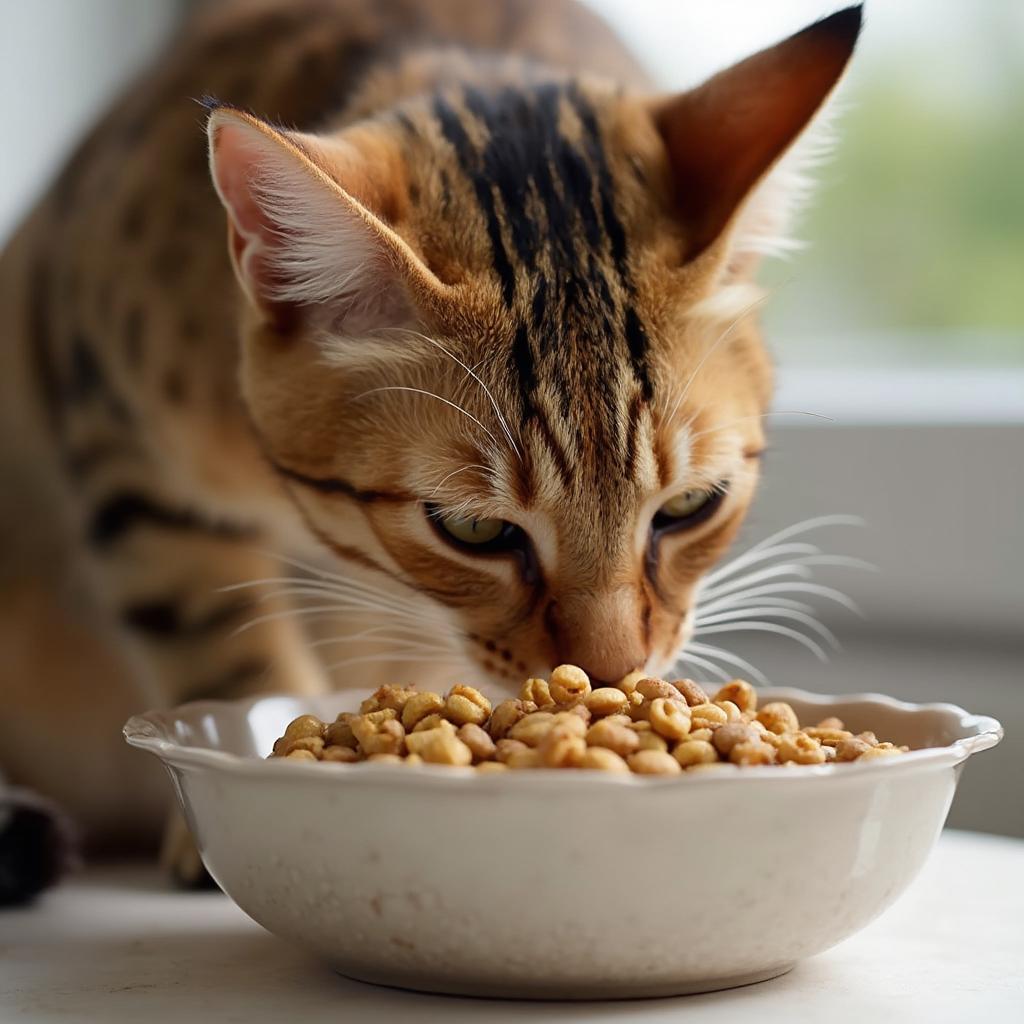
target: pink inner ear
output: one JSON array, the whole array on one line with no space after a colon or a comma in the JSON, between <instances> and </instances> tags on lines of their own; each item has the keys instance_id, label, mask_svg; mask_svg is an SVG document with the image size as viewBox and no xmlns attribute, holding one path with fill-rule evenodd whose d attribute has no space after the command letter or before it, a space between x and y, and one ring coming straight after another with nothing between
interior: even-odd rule
<instances>
[{"instance_id":1,"label":"pink inner ear","mask_svg":"<svg viewBox=\"0 0 1024 1024\"><path fill-rule=\"evenodd\" d=\"M249 136L252 129L228 123L218 126L214 131L211 150L211 169L215 184L230 217L232 251L244 284L253 293L251 297L266 308L263 298L273 283L265 262L260 257L261 250L272 245L275 239L275 227L255 198L253 185L260 159L259 149Z\"/></svg>"}]
</instances>

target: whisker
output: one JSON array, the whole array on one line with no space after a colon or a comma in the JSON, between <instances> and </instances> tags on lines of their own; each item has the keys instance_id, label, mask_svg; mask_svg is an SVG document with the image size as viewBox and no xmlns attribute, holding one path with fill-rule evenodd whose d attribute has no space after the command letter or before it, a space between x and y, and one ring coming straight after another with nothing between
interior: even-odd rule
<instances>
[{"instance_id":1,"label":"whisker","mask_svg":"<svg viewBox=\"0 0 1024 1024\"><path fill-rule=\"evenodd\" d=\"M821 646L801 632L777 623L745 621L736 624L726 623L707 626L694 630L694 637L709 634L727 632L758 631L776 633L780 635L787 636L805 646L810 650L823 662L828 662L828 654Z\"/></svg>"},{"instance_id":2,"label":"whisker","mask_svg":"<svg viewBox=\"0 0 1024 1024\"><path fill-rule=\"evenodd\" d=\"M432 499L439 489L450 479L456 475L465 471L475 469L480 470L486 473L490 473L490 467L477 464L469 464L460 467L447 474L432 490L429 496Z\"/></svg>"},{"instance_id":3,"label":"whisker","mask_svg":"<svg viewBox=\"0 0 1024 1024\"><path fill-rule=\"evenodd\" d=\"M730 577L741 569L758 562L785 555L803 555L818 554L822 551L816 546L805 543L791 543L760 550L752 549L731 560L718 570L705 576L702 585L702 589L713 589L714 584Z\"/></svg>"},{"instance_id":4,"label":"whisker","mask_svg":"<svg viewBox=\"0 0 1024 1024\"><path fill-rule=\"evenodd\" d=\"M854 613L863 617L863 613L857 604L847 595L835 588L816 583L791 581L780 583L771 583L735 592L723 598L699 606L698 613L733 606L733 601L737 604L742 600L748 600L776 594L803 593L813 594L836 602ZM785 599L772 596L771 600L780 601Z\"/></svg>"},{"instance_id":5,"label":"whisker","mask_svg":"<svg viewBox=\"0 0 1024 1024\"><path fill-rule=\"evenodd\" d=\"M747 305L725 329L702 356L676 401L673 409L666 422L671 422L697 376L712 354L718 347L731 333L736 326L747 317L750 313L767 299L767 294L763 294Z\"/></svg>"},{"instance_id":6,"label":"whisker","mask_svg":"<svg viewBox=\"0 0 1024 1024\"><path fill-rule=\"evenodd\" d=\"M690 641L687 646L687 650L694 651L699 655L705 655L735 666L745 671L759 683L766 686L769 682L766 676L750 662L718 646Z\"/></svg>"},{"instance_id":7,"label":"whisker","mask_svg":"<svg viewBox=\"0 0 1024 1024\"><path fill-rule=\"evenodd\" d=\"M501 426L517 458L522 462L522 455L513 437L507 421L491 391L474 370L467 365L438 341L420 332L402 328L380 328L384 331L397 331L414 336L434 346L455 362L471 377L479 384L490 402Z\"/></svg>"},{"instance_id":8,"label":"whisker","mask_svg":"<svg viewBox=\"0 0 1024 1024\"><path fill-rule=\"evenodd\" d=\"M483 430L495 445L498 445L497 439L491 431L477 418L454 402L428 390L402 385L388 385L371 389L354 397L352 401L357 401L376 393L392 391L400 391L414 393L433 398L456 410L469 419Z\"/></svg>"},{"instance_id":9,"label":"whisker","mask_svg":"<svg viewBox=\"0 0 1024 1024\"><path fill-rule=\"evenodd\" d=\"M690 435L691 440L726 429L744 422L752 420L769 418L775 416L791 415L796 416L805 416L829 422L835 422L834 418L827 415L805 410L775 410L762 414L755 414L742 417L724 424L720 424Z\"/></svg>"},{"instance_id":10,"label":"whisker","mask_svg":"<svg viewBox=\"0 0 1024 1024\"><path fill-rule=\"evenodd\" d=\"M730 674L720 667L709 661L696 655L683 653L678 659L677 664L686 663L694 664L705 671L709 672L722 681L727 681L731 678Z\"/></svg>"},{"instance_id":11,"label":"whisker","mask_svg":"<svg viewBox=\"0 0 1024 1024\"><path fill-rule=\"evenodd\" d=\"M740 623L749 620L753 620L759 615L768 618L779 618L799 622L807 626L835 648L839 646L838 641L832 632L811 615L791 609L766 607L762 605L749 608L742 608L719 612L704 618L698 618L695 622L696 627L726 622Z\"/></svg>"}]
</instances>

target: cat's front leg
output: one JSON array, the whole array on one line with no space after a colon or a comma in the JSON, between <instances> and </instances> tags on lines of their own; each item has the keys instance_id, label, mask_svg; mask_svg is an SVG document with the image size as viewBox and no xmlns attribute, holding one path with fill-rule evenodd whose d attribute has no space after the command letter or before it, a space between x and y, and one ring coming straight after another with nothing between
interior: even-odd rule
<instances>
[{"instance_id":1,"label":"cat's front leg","mask_svg":"<svg viewBox=\"0 0 1024 1024\"><path fill-rule=\"evenodd\" d=\"M121 627L141 690L140 703L165 707L200 699L237 699L269 692L311 696L327 690L322 670L311 652L295 608L273 580L285 575L278 560L259 551L262 541L245 530L201 519L198 515L152 501L120 497L94 511L89 529L98 580L110 611ZM176 808L164 844L164 861L179 882L195 885L203 876L202 865Z\"/></svg>"}]
</instances>

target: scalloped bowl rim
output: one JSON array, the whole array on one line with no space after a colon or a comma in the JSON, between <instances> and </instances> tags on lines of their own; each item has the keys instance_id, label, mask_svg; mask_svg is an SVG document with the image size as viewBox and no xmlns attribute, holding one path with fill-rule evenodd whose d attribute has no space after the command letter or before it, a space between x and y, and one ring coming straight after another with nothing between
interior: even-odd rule
<instances>
[{"instance_id":1,"label":"scalloped bowl rim","mask_svg":"<svg viewBox=\"0 0 1024 1024\"><path fill-rule=\"evenodd\" d=\"M960 730L968 733L945 745L912 750L899 757L875 759L864 763L810 765L789 772L776 766L750 766L737 773L731 772L652 776L594 771L538 770L482 775L472 768L423 764L412 770L407 766L387 763L325 764L290 763L180 743L161 735L161 726L187 715L210 714L220 710L247 711L261 701L287 699L299 702L306 698L285 694L269 694L233 701L206 700L186 703L169 710L151 710L129 718L122 730L128 744L149 752L175 767L212 769L234 775L319 779L336 785L344 779L387 783L400 779L404 785L550 786L553 782L576 789L591 786L686 786L727 785L738 777L746 781L765 781L780 786L813 779L856 777L868 772L882 774L957 765L973 754L995 746L1003 738L1003 726L991 716L973 714L949 702L915 703L872 692L824 696L792 687L770 687L772 699L796 701L826 708L845 704L878 705L902 714L937 713L955 717ZM344 691L313 698L344 697Z\"/></svg>"}]
</instances>

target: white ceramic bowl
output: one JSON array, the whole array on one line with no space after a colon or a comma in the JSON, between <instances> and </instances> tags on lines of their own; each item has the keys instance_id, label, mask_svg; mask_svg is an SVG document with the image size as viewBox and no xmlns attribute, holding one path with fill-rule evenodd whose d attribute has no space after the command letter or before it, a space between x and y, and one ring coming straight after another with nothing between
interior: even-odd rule
<instances>
[{"instance_id":1,"label":"white ceramic bowl","mask_svg":"<svg viewBox=\"0 0 1024 1024\"><path fill-rule=\"evenodd\" d=\"M289 719L307 711L331 718L346 706L344 693L311 701L271 697L249 702L203 702L132 718L124 728L128 743L156 754L167 767L209 872L239 906L271 932L314 950L352 978L422 990L477 995L549 998L655 996L717 989L767 979L856 932L892 903L919 871L942 828L964 759L1001 739L999 723L947 704L913 705L875 694L829 697L777 688L761 697L789 700L805 722L837 714L850 726L921 750L868 763L791 768L770 767L664 778L550 770L477 776L472 769L379 764L335 765L262 760Z\"/></svg>"}]
</instances>

